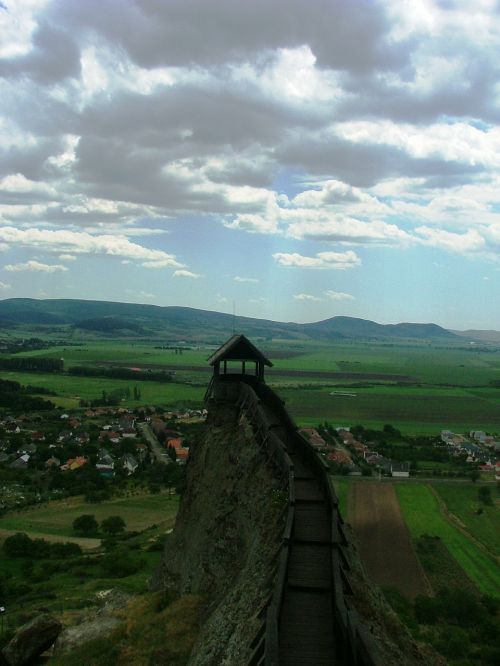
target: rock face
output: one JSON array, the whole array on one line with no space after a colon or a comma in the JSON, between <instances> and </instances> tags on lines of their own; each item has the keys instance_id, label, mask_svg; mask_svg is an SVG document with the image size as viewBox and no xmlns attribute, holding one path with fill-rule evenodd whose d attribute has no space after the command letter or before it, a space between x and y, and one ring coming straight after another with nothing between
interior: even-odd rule
<instances>
[{"instance_id":1,"label":"rock face","mask_svg":"<svg viewBox=\"0 0 500 666\"><path fill-rule=\"evenodd\" d=\"M192 450L187 472L187 487L182 499L175 529L167 543L162 561L153 582L154 589L175 588L178 592L206 595L207 613L190 660L190 666L209 666L244 663L250 653L250 644L260 624L255 615L264 605L271 590L272 574L283 528L282 515L284 505L281 481L255 442L251 429L243 417L238 422L233 411L222 413L220 408L212 415L203 441Z\"/></svg>"},{"instance_id":2,"label":"rock face","mask_svg":"<svg viewBox=\"0 0 500 666\"><path fill-rule=\"evenodd\" d=\"M18 629L14 636L3 651L4 656L10 666L23 666L29 663L46 650L53 645L62 629L62 624L53 616L48 614L44 614L36 617L32 620Z\"/></svg>"}]
</instances>

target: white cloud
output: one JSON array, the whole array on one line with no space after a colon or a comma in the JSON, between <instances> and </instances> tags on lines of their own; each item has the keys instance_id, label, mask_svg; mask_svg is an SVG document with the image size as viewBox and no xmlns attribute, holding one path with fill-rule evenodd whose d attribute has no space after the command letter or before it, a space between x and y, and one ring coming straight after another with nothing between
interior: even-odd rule
<instances>
[{"instance_id":1,"label":"white cloud","mask_svg":"<svg viewBox=\"0 0 500 666\"><path fill-rule=\"evenodd\" d=\"M361 264L361 260L355 252L350 250L345 252L323 252L317 253L315 257L304 256L297 253L277 253L273 254L273 258L280 264L287 267L294 267L310 269L328 269L343 270L357 266Z\"/></svg>"},{"instance_id":2,"label":"white cloud","mask_svg":"<svg viewBox=\"0 0 500 666\"><path fill-rule=\"evenodd\" d=\"M41 251L69 254L94 254L127 259L140 263L145 267L150 268L167 267L179 268L183 265L177 261L174 256L163 251L149 249L132 242L124 236L114 235L92 235L86 232L78 232L66 230L36 229L17 229L13 227L0 227L0 240L10 246L19 246L31 248Z\"/></svg>"},{"instance_id":3,"label":"white cloud","mask_svg":"<svg viewBox=\"0 0 500 666\"><path fill-rule=\"evenodd\" d=\"M442 229L436 229L423 226L416 229L416 233L422 237L422 243L453 252L461 253L467 253L484 251L487 249L485 239L474 229L462 234L447 231Z\"/></svg>"},{"instance_id":4,"label":"white cloud","mask_svg":"<svg viewBox=\"0 0 500 666\"><path fill-rule=\"evenodd\" d=\"M396 245L401 246L409 243L413 240L410 235L396 225L380 221L369 222L348 218L332 217L331 219L316 221L304 221L294 222L288 227L287 235L293 238L329 241L345 244L356 244L361 245L365 244Z\"/></svg>"},{"instance_id":5,"label":"white cloud","mask_svg":"<svg viewBox=\"0 0 500 666\"><path fill-rule=\"evenodd\" d=\"M0 281L0 290L8 290L12 288L12 285Z\"/></svg>"},{"instance_id":6,"label":"white cloud","mask_svg":"<svg viewBox=\"0 0 500 666\"><path fill-rule=\"evenodd\" d=\"M188 270L181 269L179 270L174 271L173 276L174 277L183 277L188 278L197 279L201 277L201 275L190 271Z\"/></svg>"},{"instance_id":7,"label":"white cloud","mask_svg":"<svg viewBox=\"0 0 500 666\"><path fill-rule=\"evenodd\" d=\"M332 290L328 290L324 292L326 296L329 300L336 301L354 300L354 296L350 294L343 292L337 292Z\"/></svg>"},{"instance_id":8,"label":"white cloud","mask_svg":"<svg viewBox=\"0 0 500 666\"><path fill-rule=\"evenodd\" d=\"M59 258L61 261L71 262L76 260L78 258L74 255L68 254L61 254L60 253Z\"/></svg>"},{"instance_id":9,"label":"white cloud","mask_svg":"<svg viewBox=\"0 0 500 666\"><path fill-rule=\"evenodd\" d=\"M45 264L35 260L31 260L24 263L13 264L9 264L4 267L6 271L11 272L20 272L24 271L39 272L51 273L60 272L64 272L69 270L66 266L57 264L53 265Z\"/></svg>"},{"instance_id":10,"label":"white cloud","mask_svg":"<svg viewBox=\"0 0 500 666\"><path fill-rule=\"evenodd\" d=\"M256 278L255 278L235 276L233 279L235 282L244 283L257 283L260 281Z\"/></svg>"},{"instance_id":11,"label":"white cloud","mask_svg":"<svg viewBox=\"0 0 500 666\"><path fill-rule=\"evenodd\" d=\"M322 300L322 299L307 293L298 293L300 294L296 294L292 297L296 300L303 301L314 301L318 302Z\"/></svg>"}]
</instances>

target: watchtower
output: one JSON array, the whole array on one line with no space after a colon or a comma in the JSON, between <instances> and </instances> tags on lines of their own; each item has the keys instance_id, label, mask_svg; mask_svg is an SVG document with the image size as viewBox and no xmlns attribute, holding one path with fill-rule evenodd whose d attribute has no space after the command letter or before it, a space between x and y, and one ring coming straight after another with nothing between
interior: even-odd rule
<instances>
[{"instance_id":1,"label":"watchtower","mask_svg":"<svg viewBox=\"0 0 500 666\"><path fill-rule=\"evenodd\" d=\"M214 369L214 377L220 379L228 378L226 379L264 381L264 366L272 367L273 364L242 334L234 335L225 343L208 359L210 364Z\"/></svg>"}]
</instances>

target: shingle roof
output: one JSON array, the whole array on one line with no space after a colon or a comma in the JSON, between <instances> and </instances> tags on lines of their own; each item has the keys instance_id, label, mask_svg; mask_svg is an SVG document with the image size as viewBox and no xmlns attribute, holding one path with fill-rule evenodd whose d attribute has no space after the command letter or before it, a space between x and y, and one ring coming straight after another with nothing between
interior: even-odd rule
<instances>
[{"instance_id":1,"label":"shingle roof","mask_svg":"<svg viewBox=\"0 0 500 666\"><path fill-rule=\"evenodd\" d=\"M266 366L273 367L271 361L266 357L242 334L233 335L233 336L222 345L208 360L212 366L216 363L225 360L254 360L263 362Z\"/></svg>"}]
</instances>

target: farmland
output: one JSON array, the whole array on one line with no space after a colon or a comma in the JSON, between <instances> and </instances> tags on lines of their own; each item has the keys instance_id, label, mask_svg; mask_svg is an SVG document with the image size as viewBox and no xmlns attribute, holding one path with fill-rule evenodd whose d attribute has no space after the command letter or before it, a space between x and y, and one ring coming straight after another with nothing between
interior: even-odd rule
<instances>
[{"instance_id":1,"label":"farmland","mask_svg":"<svg viewBox=\"0 0 500 666\"><path fill-rule=\"evenodd\" d=\"M446 427L459 432L474 429L483 429L493 432L500 431L500 390L491 384L500 379L500 350L493 348L472 350L464 346L439 347L426 344L339 343L325 344L273 340L258 344L273 361L274 367L267 370L266 379L286 401L291 414L301 425L314 425L325 419L338 425L360 423L368 427L379 427L389 422L403 432L433 434ZM210 375L207 360L215 347L179 348L160 348L144 342L84 341L15 355L58 359L63 358L65 370L74 366L130 367L162 369L174 372L173 381L168 383L141 381L139 401L123 399L124 405L151 404L200 406ZM77 407L80 399L91 400L117 389L124 391L134 385L133 380L22 372L2 372L2 377L37 386L42 386L58 393L53 402L64 408ZM340 395L343 391L353 395Z\"/></svg>"},{"instance_id":2,"label":"farmland","mask_svg":"<svg viewBox=\"0 0 500 666\"><path fill-rule=\"evenodd\" d=\"M349 517L358 540L361 558L372 580L378 584L394 586L409 598L428 593L428 586L412 546L407 528L403 519L393 484L380 484L359 482L350 484L350 494L349 503L352 508Z\"/></svg>"},{"instance_id":3,"label":"farmland","mask_svg":"<svg viewBox=\"0 0 500 666\"><path fill-rule=\"evenodd\" d=\"M75 518L83 514L93 514L98 522L115 515L120 515L124 520L128 530L139 532L153 525L159 526L164 530L173 526L178 505L178 497L165 494L160 495L138 494L127 497L118 497L102 503L92 504L84 502L83 497L70 497L66 499L49 502L47 505L9 513L0 519L0 535L15 532L26 532L29 536L50 540L54 537L58 539L62 537L74 537L75 533L72 528L72 524Z\"/></svg>"},{"instance_id":4,"label":"farmland","mask_svg":"<svg viewBox=\"0 0 500 666\"><path fill-rule=\"evenodd\" d=\"M451 554L481 592L495 596L500 597L500 573L497 562L486 552L477 545L463 532L449 522L442 513L437 499L429 487L419 484L397 484L396 489L401 508L407 525L413 538L417 539L425 534L439 536ZM498 507L496 521L499 522Z\"/></svg>"}]
</instances>

